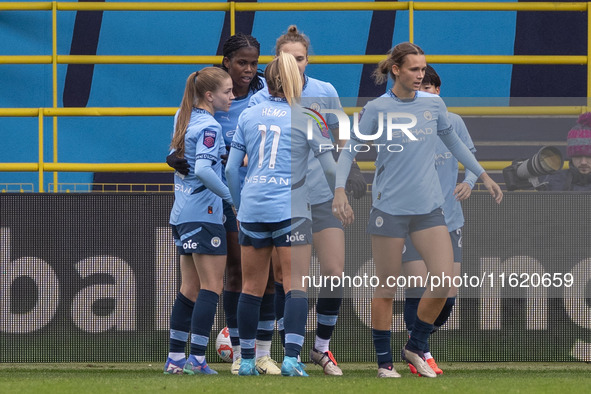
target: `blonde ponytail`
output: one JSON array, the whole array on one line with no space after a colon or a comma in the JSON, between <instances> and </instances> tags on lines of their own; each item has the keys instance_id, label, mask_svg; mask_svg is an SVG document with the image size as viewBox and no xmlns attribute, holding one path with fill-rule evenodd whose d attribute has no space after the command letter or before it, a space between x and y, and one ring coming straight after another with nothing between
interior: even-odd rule
<instances>
[{"instance_id":1,"label":"blonde ponytail","mask_svg":"<svg viewBox=\"0 0 591 394\"><path fill-rule=\"evenodd\" d=\"M265 71L265 75L271 95L278 96L284 96L290 105L295 102L299 102L302 92L302 81L296 60L291 54L282 52L268 64Z\"/></svg>"}]
</instances>

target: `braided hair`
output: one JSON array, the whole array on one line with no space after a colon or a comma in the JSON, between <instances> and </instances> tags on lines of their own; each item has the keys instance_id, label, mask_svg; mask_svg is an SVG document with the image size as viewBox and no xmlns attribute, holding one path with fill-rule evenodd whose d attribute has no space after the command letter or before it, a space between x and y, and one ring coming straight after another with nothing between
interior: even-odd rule
<instances>
[{"instance_id":1,"label":"braided hair","mask_svg":"<svg viewBox=\"0 0 591 394\"><path fill-rule=\"evenodd\" d=\"M255 47L260 56L260 43L252 36L241 33L237 33L226 40L223 46L222 54L225 58L232 59L235 55L237 51L243 48L251 47ZM263 81L260 79L263 75L262 71L258 70L249 85L249 91L256 92L260 90L264 87ZM228 72L228 68L223 65L222 62L221 68Z\"/></svg>"}]
</instances>

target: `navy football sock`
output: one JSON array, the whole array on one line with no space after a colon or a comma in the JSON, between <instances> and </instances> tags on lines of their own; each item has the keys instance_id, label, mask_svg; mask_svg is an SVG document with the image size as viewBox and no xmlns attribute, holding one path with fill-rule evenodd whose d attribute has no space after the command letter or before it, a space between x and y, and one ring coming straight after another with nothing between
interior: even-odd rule
<instances>
[{"instance_id":1,"label":"navy football sock","mask_svg":"<svg viewBox=\"0 0 591 394\"><path fill-rule=\"evenodd\" d=\"M452 312L456 299L455 297L448 297L439 315L436 319L434 323L435 329L437 329L445 324L449 318Z\"/></svg>"},{"instance_id":2,"label":"navy football sock","mask_svg":"<svg viewBox=\"0 0 591 394\"><path fill-rule=\"evenodd\" d=\"M266 341L270 341L272 340L275 323L275 310L274 312L275 294L263 294L260 310L260 313L257 332L256 337L257 340Z\"/></svg>"},{"instance_id":3,"label":"navy football sock","mask_svg":"<svg viewBox=\"0 0 591 394\"><path fill-rule=\"evenodd\" d=\"M446 323L450 316L454 306L456 298L454 297L448 297L444 305L442 310L439 315L436 319L433 325L433 330L432 328L431 334L437 331L442 325ZM424 354L430 351L429 344L427 340L424 350L423 348Z\"/></svg>"},{"instance_id":4,"label":"navy football sock","mask_svg":"<svg viewBox=\"0 0 591 394\"><path fill-rule=\"evenodd\" d=\"M385 363L392 363L391 338L391 332L388 330L382 330L372 329L372 335L377 358L378 365L381 365Z\"/></svg>"},{"instance_id":5,"label":"navy football sock","mask_svg":"<svg viewBox=\"0 0 591 394\"><path fill-rule=\"evenodd\" d=\"M425 347L428 340L430 334L434 325L424 322L417 317L414 324L411 335L405 347L407 349L416 353L422 353Z\"/></svg>"},{"instance_id":6,"label":"navy football sock","mask_svg":"<svg viewBox=\"0 0 591 394\"><path fill-rule=\"evenodd\" d=\"M320 298L320 294L319 296L316 307L318 320L316 334L319 338L327 340L331 338L333 332L338 318L339 309L342 302L342 298Z\"/></svg>"},{"instance_id":7,"label":"navy football sock","mask_svg":"<svg viewBox=\"0 0 591 394\"><path fill-rule=\"evenodd\" d=\"M195 303L190 300L181 293L179 292L173 305L170 318L170 335L169 352L174 353L184 353L186 348L187 343L191 329L191 319Z\"/></svg>"},{"instance_id":8,"label":"navy football sock","mask_svg":"<svg viewBox=\"0 0 591 394\"><path fill-rule=\"evenodd\" d=\"M414 288L409 288L405 290L404 317L405 322L407 330L411 333L415 320L416 320L418 307L420 300L426 289L427 288L421 287Z\"/></svg>"},{"instance_id":9,"label":"navy football sock","mask_svg":"<svg viewBox=\"0 0 591 394\"><path fill-rule=\"evenodd\" d=\"M308 301L306 293L300 290L294 290L287 293L285 299L285 314L284 318L285 336L285 356L291 357L295 357L299 356L305 337L305 328L307 320L308 305Z\"/></svg>"},{"instance_id":10,"label":"navy football sock","mask_svg":"<svg viewBox=\"0 0 591 394\"><path fill-rule=\"evenodd\" d=\"M285 299L285 294L283 285L281 283L275 282L275 297L274 301L275 313L275 317L277 324L278 331L280 335L282 347L285 347L285 335L284 324L283 317L284 319Z\"/></svg>"},{"instance_id":11,"label":"navy football sock","mask_svg":"<svg viewBox=\"0 0 591 394\"><path fill-rule=\"evenodd\" d=\"M262 301L262 297L241 293L238 305L238 326L240 337L241 354L243 359L251 359L255 357L255 340L259 318L260 310L260 306Z\"/></svg>"},{"instance_id":12,"label":"navy football sock","mask_svg":"<svg viewBox=\"0 0 591 394\"><path fill-rule=\"evenodd\" d=\"M223 306L226 319L226 324L228 328L230 334L230 338L232 346L239 346L239 337L237 315L238 302L241 292L236 292L228 291L224 290L223 295Z\"/></svg>"},{"instance_id":13,"label":"navy football sock","mask_svg":"<svg viewBox=\"0 0 591 394\"><path fill-rule=\"evenodd\" d=\"M201 356L205 355L205 351L209 340L209 336L212 328L219 298L219 295L212 291L201 289L194 307L191 322L191 339L190 354Z\"/></svg>"}]
</instances>

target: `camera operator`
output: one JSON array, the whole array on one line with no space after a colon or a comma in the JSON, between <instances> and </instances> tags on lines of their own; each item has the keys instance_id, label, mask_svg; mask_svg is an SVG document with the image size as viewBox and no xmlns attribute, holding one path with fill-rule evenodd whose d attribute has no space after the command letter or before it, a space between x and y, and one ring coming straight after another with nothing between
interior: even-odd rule
<instances>
[{"instance_id":1,"label":"camera operator","mask_svg":"<svg viewBox=\"0 0 591 394\"><path fill-rule=\"evenodd\" d=\"M547 182L545 190L554 191L591 191L591 111L580 115L576 125L569 131L567 138L567 154L569 158L569 169L559 171L551 175L547 175L540 178L540 181Z\"/></svg>"}]
</instances>

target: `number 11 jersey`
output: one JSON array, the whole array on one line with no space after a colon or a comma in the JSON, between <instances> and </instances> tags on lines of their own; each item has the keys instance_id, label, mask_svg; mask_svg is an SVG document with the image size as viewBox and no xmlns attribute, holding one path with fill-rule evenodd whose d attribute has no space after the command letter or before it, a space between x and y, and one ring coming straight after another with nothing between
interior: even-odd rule
<instances>
[{"instance_id":1,"label":"number 11 jersey","mask_svg":"<svg viewBox=\"0 0 591 394\"><path fill-rule=\"evenodd\" d=\"M243 150L248 156L247 172L242 190L238 220L242 222L255 222L272 223L298 217L310 218L308 187L306 180L306 173L308 169L308 155L311 149L316 155L332 150L332 145L329 136L323 136L319 129L314 127L310 137L307 132L307 120L302 111L292 109L285 99L271 96L268 100L244 110L239 118L236 132L232 142L232 148Z\"/></svg>"}]
</instances>

